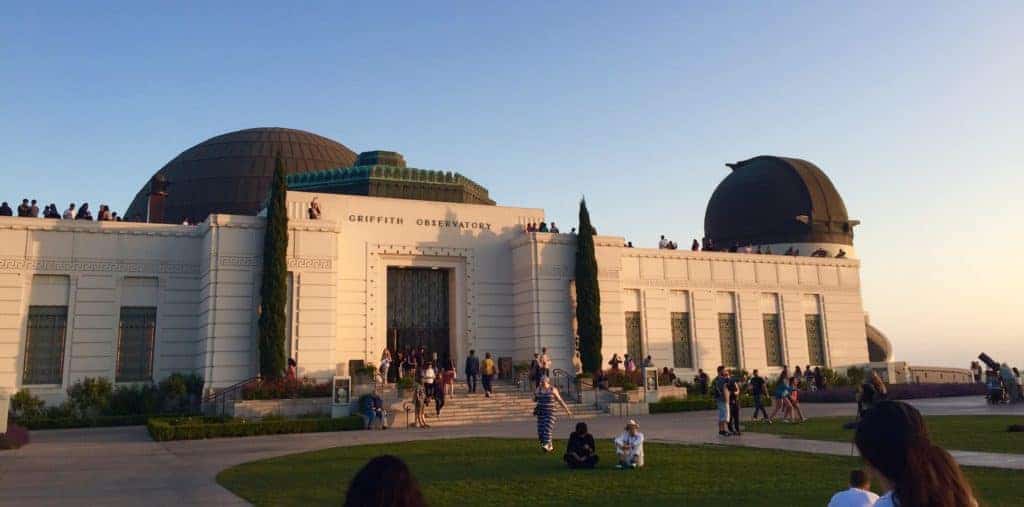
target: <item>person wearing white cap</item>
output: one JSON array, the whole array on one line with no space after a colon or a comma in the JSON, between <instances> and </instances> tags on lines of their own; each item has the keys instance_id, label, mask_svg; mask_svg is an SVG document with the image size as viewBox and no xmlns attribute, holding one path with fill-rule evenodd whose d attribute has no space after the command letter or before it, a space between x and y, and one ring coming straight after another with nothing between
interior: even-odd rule
<instances>
[{"instance_id":1,"label":"person wearing white cap","mask_svg":"<svg viewBox=\"0 0 1024 507\"><path fill-rule=\"evenodd\" d=\"M627 424L623 433L614 439L618 461L617 468L638 468L644 466L644 451L643 447L644 439L644 435L639 430L639 426L636 421L631 419Z\"/></svg>"}]
</instances>

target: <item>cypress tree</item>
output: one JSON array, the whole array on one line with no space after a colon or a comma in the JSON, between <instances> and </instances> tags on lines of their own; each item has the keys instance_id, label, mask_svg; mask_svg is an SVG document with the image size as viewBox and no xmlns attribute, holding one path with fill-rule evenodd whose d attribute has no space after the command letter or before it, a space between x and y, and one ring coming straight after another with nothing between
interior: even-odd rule
<instances>
[{"instance_id":1,"label":"cypress tree","mask_svg":"<svg viewBox=\"0 0 1024 507\"><path fill-rule=\"evenodd\" d=\"M286 194L285 171L281 157L277 154L268 205L263 250L263 265L261 289L261 310L259 318L259 343L260 373L263 378L278 378L284 373L286 362L285 341L286 331L287 265L286 260L288 240L288 221L286 203Z\"/></svg>"},{"instance_id":2,"label":"cypress tree","mask_svg":"<svg viewBox=\"0 0 1024 507\"><path fill-rule=\"evenodd\" d=\"M580 203L575 266L576 313L581 361L585 372L594 373L602 368L602 327L600 317L600 297L598 279L598 269L593 238L595 231L591 224L588 210L584 198Z\"/></svg>"}]
</instances>

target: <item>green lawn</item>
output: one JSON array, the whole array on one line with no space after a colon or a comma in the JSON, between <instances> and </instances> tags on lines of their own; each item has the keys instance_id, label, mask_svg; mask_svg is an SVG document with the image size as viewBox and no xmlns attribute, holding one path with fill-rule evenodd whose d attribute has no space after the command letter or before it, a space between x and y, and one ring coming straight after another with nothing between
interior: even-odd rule
<instances>
[{"instance_id":1,"label":"green lawn","mask_svg":"<svg viewBox=\"0 0 1024 507\"><path fill-rule=\"evenodd\" d=\"M1024 454L1024 433L1013 433L1006 431L1010 424L1024 424L1024 417L1004 416L926 416L925 419L933 440L942 447L951 450L981 451L1016 454ZM803 424L789 424L777 422L772 425L757 423L751 423L744 425L747 431L779 434L788 437L821 440L852 442L854 434L853 430L842 429L843 424L854 420L848 417L823 417L810 419Z\"/></svg>"},{"instance_id":2,"label":"green lawn","mask_svg":"<svg viewBox=\"0 0 1024 507\"><path fill-rule=\"evenodd\" d=\"M609 440L599 440L598 451L603 461L597 470L571 471L564 468L558 448L565 449L562 441L553 455L544 455L533 440L489 439L468 439L414 442L330 449L243 464L219 473L218 483L256 505L342 505L348 482L370 458L383 454L397 454L409 464L431 506L476 505L491 507L517 505L605 505L619 507L639 502L645 506L674 505L766 505L823 506L835 491L843 488L850 469L861 466L858 459L766 450L727 447L647 444L647 468L640 470L616 470L612 466L613 449ZM1016 487L1024 478L1024 472L983 469L965 469L985 506L1024 506L1024 491Z\"/></svg>"}]
</instances>

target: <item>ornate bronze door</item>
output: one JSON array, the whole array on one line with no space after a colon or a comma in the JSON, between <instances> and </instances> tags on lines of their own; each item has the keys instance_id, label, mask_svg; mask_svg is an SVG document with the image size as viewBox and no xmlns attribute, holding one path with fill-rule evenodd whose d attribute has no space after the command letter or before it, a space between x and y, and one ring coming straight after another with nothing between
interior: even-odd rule
<instances>
[{"instance_id":1,"label":"ornate bronze door","mask_svg":"<svg viewBox=\"0 0 1024 507\"><path fill-rule=\"evenodd\" d=\"M449 271L420 268L401 268L389 267L387 273L387 342L393 353L406 348L424 346L429 353L437 352L441 359L450 352L449 294Z\"/></svg>"}]
</instances>

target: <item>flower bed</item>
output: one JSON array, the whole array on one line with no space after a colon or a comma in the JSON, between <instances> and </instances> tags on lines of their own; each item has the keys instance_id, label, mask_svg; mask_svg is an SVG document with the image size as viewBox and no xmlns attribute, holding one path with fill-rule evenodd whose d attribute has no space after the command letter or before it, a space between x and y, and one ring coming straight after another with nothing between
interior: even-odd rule
<instances>
[{"instance_id":1,"label":"flower bed","mask_svg":"<svg viewBox=\"0 0 1024 507\"><path fill-rule=\"evenodd\" d=\"M716 409L716 403L713 398L706 396L692 396L685 399L679 399L667 398L648 404L650 414L708 410ZM753 398L750 396L741 396L740 401L741 407L748 408L753 406ZM771 402L770 397L763 397L764 407L771 407Z\"/></svg>"},{"instance_id":2,"label":"flower bed","mask_svg":"<svg viewBox=\"0 0 1024 507\"><path fill-rule=\"evenodd\" d=\"M29 433L25 428L15 424L11 423L8 425L6 433L0 434L0 450L5 450L16 449L28 443L29 441Z\"/></svg>"},{"instance_id":3,"label":"flower bed","mask_svg":"<svg viewBox=\"0 0 1024 507\"><path fill-rule=\"evenodd\" d=\"M340 418L268 419L255 421L240 419L205 417L153 418L147 422L147 428L154 441L184 440L280 434L359 430L364 428L363 420L359 415Z\"/></svg>"},{"instance_id":4,"label":"flower bed","mask_svg":"<svg viewBox=\"0 0 1024 507\"><path fill-rule=\"evenodd\" d=\"M887 386L889 399L901 400L962 396L984 396L987 388L982 384L892 384ZM856 402L856 394L857 388L852 386L844 386L821 391L800 393L800 401L810 403L851 403Z\"/></svg>"},{"instance_id":5,"label":"flower bed","mask_svg":"<svg viewBox=\"0 0 1024 507\"><path fill-rule=\"evenodd\" d=\"M318 398L331 397L331 391L332 387L330 382L318 383L313 379L306 378L302 379L284 378L262 381L252 386L246 387L242 393L242 400L261 400L307 398Z\"/></svg>"}]
</instances>

